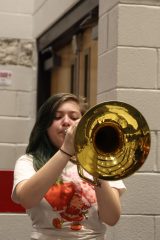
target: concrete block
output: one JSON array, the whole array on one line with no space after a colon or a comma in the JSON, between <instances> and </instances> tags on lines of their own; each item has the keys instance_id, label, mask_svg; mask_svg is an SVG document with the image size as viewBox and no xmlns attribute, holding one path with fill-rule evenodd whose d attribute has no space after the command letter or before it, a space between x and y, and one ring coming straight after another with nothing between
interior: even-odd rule
<instances>
[{"instance_id":1,"label":"concrete block","mask_svg":"<svg viewBox=\"0 0 160 240\"><path fill-rule=\"evenodd\" d=\"M136 89L117 89L117 99L121 101L123 101L130 104L139 110L143 115L148 123L149 126L152 131L155 131L160 129L160 125L158 119L160 119L160 108L158 107L160 104L160 91L156 90L150 90L142 89L144 90Z\"/></svg>"},{"instance_id":2,"label":"concrete block","mask_svg":"<svg viewBox=\"0 0 160 240\"><path fill-rule=\"evenodd\" d=\"M118 44L118 18L119 20L118 12L118 8L116 5L110 12L109 10L108 19L109 17L108 23L109 21L108 32L108 48L111 49L117 46Z\"/></svg>"},{"instance_id":3,"label":"concrete block","mask_svg":"<svg viewBox=\"0 0 160 240\"><path fill-rule=\"evenodd\" d=\"M151 6L149 5L154 6L160 6L160 2L156 0L120 0L121 3L135 4L142 5L147 4L145 5Z\"/></svg>"},{"instance_id":4,"label":"concrete block","mask_svg":"<svg viewBox=\"0 0 160 240\"><path fill-rule=\"evenodd\" d=\"M159 187L160 179L160 175L157 173L134 173L133 175L123 180L127 188L127 190L122 196L122 202L123 214L136 215L155 215L160 214L159 204L160 200L160 195L159 191L160 191Z\"/></svg>"},{"instance_id":5,"label":"concrete block","mask_svg":"<svg viewBox=\"0 0 160 240\"><path fill-rule=\"evenodd\" d=\"M30 239L31 227L31 223L29 217L25 214L0 214L0 239L11 240L26 240Z\"/></svg>"},{"instance_id":6,"label":"concrete block","mask_svg":"<svg viewBox=\"0 0 160 240\"><path fill-rule=\"evenodd\" d=\"M10 91L5 91L1 90L0 93L0 112L2 116L15 116L16 112L16 92Z\"/></svg>"},{"instance_id":7,"label":"concrete block","mask_svg":"<svg viewBox=\"0 0 160 240\"><path fill-rule=\"evenodd\" d=\"M13 169L14 165L15 165L16 153L16 148L14 144L2 144L1 142L0 147L0 153L1 151L0 160L0 169L3 170L1 169L5 170L9 170Z\"/></svg>"},{"instance_id":8,"label":"concrete block","mask_svg":"<svg viewBox=\"0 0 160 240\"><path fill-rule=\"evenodd\" d=\"M130 48L118 47L120 48L110 50L99 56L98 75L98 94L107 91L107 92L117 87L137 88L149 88L156 89L157 83L157 54L156 50L147 48Z\"/></svg>"},{"instance_id":9,"label":"concrete block","mask_svg":"<svg viewBox=\"0 0 160 240\"><path fill-rule=\"evenodd\" d=\"M16 98L17 104L16 103L17 109L17 116L28 117L26 116L31 117L35 116L36 110L36 94L31 92L30 93L28 92L29 93L22 92L18 92L17 95L17 100Z\"/></svg>"},{"instance_id":10,"label":"concrete block","mask_svg":"<svg viewBox=\"0 0 160 240\"><path fill-rule=\"evenodd\" d=\"M141 48L123 47L119 47L118 50L118 62L117 73L118 71L117 85L118 87L137 88L147 88L156 89L157 85L157 61L158 63L157 55L157 51L156 49L148 48Z\"/></svg>"},{"instance_id":11,"label":"concrete block","mask_svg":"<svg viewBox=\"0 0 160 240\"><path fill-rule=\"evenodd\" d=\"M5 13L4 12L0 14L0 21L1 23L0 28L0 32L4 34L0 36L6 38L17 38L22 39L26 38L27 39L31 39L33 38L33 34L32 27L33 27L32 22L32 15L13 14Z\"/></svg>"},{"instance_id":12,"label":"concrete block","mask_svg":"<svg viewBox=\"0 0 160 240\"><path fill-rule=\"evenodd\" d=\"M98 48L99 50L98 49L99 54L101 54L105 52L106 50L107 52L108 44L108 16L107 14L103 16L99 19L98 35Z\"/></svg>"},{"instance_id":13,"label":"concrete block","mask_svg":"<svg viewBox=\"0 0 160 240\"><path fill-rule=\"evenodd\" d=\"M160 133L158 130L157 135L158 138L157 143L157 155L156 153L157 159L157 169L160 173Z\"/></svg>"},{"instance_id":14,"label":"concrete block","mask_svg":"<svg viewBox=\"0 0 160 240\"><path fill-rule=\"evenodd\" d=\"M34 11L37 11L46 0L34 0Z\"/></svg>"},{"instance_id":15,"label":"concrete block","mask_svg":"<svg viewBox=\"0 0 160 240\"><path fill-rule=\"evenodd\" d=\"M24 14L22 13L27 14L32 14L33 12L33 0L27 0L29 1L23 0L15 0L9 1L11 0L4 0L6 1L1 1L0 4L0 11L3 12L17 13Z\"/></svg>"},{"instance_id":16,"label":"concrete block","mask_svg":"<svg viewBox=\"0 0 160 240\"><path fill-rule=\"evenodd\" d=\"M155 231L154 218L153 216L145 216L137 215L139 216L132 215L130 216L122 216L118 224L114 227L113 226L114 236L114 240L125 240L123 239L132 240L154 240Z\"/></svg>"},{"instance_id":17,"label":"concrete block","mask_svg":"<svg viewBox=\"0 0 160 240\"><path fill-rule=\"evenodd\" d=\"M104 92L97 94L97 103L103 102L106 101L117 100L117 94L116 89L112 90L109 91L105 92Z\"/></svg>"},{"instance_id":18,"label":"concrete block","mask_svg":"<svg viewBox=\"0 0 160 240\"><path fill-rule=\"evenodd\" d=\"M16 144L16 157L13 162L14 162L15 165L15 161L21 156L25 154L26 148L28 144Z\"/></svg>"},{"instance_id":19,"label":"concrete block","mask_svg":"<svg viewBox=\"0 0 160 240\"><path fill-rule=\"evenodd\" d=\"M101 16L102 15L111 9L121 1L119 0L111 0L113 1L107 0L99 0L99 15Z\"/></svg>"},{"instance_id":20,"label":"concrete block","mask_svg":"<svg viewBox=\"0 0 160 240\"><path fill-rule=\"evenodd\" d=\"M97 92L98 94L103 93L106 91L116 88L117 82L117 54L118 54L116 49L112 49L114 50L109 51L106 53L100 56L99 55L98 70L98 77L97 88Z\"/></svg>"},{"instance_id":21,"label":"concrete block","mask_svg":"<svg viewBox=\"0 0 160 240\"><path fill-rule=\"evenodd\" d=\"M160 89L160 50L158 50L158 71L157 84L157 88Z\"/></svg>"},{"instance_id":22,"label":"concrete block","mask_svg":"<svg viewBox=\"0 0 160 240\"><path fill-rule=\"evenodd\" d=\"M31 117L34 118L35 118L37 111L37 92L35 91L31 93L30 96L29 102L30 106L30 111L29 112Z\"/></svg>"},{"instance_id":23,"label":"concrete block","mask_svg":"<svg viewBox=\"0 0 160 240\"><path fill-rule=\"evenodd\" d=\"M10 85L5 86L3 85L0 86L0 89L9 90L14 90L19 91L17 90L26 91L32 91L36 89L37 81L36 76L37 78L37 75L36 70L27 67L14 65L1 65L0 68L0 70L6 71L10 71L12 75L10 81Z\"/></svg>"},{"instance_id":24,"label":"concrete block","mask_svg":"<svg viewBox=\"0 0 160 240\"><path fill-rule=\"evenodd\" d=\"M25 154L26 144L7 144L0 143L0 153L1 151L0 160L0 169L3 170L10 170L14 169L15 163L18 158L22 155Z\"/></svg>"},{"instance_id":25,"label":"concrete block","mask_svg":"<svg viewBox=\"0 0 160 240\"><path fill-rule=\"evenodd\" d=\"M119 41L119 45L149 47L160 47L160 30L159 32L160 26L160 8L158 7L153 6L137 5L131 5L123 4L119 6L119 35L118 33L119 38L118 43Z\"/></svg>"},{"instance_id":26,"label":"concrete block","mask_svg":"<svg viewBox=\"0 0 160 240\"><path fill-rule=\"evenodd\" d=\"M109 11L117 5L122 3L127 4L137 4L138 6L140 5L144 5L144 4L148 6L160 6L160 2L156 0L111 0L113 1L109 0L99 0L99 14L100 16Z\"/></svg>"},{"instance_id":27,"label":"concrete block","mask_svg":"<svg viewBox=\"0 0 160 240\"><path fill-rule=\"evenodd\" d=\"M159 240L160 238L160 216L156 216L155 219L155 240Z\"/></svg>"},{"instance_id":28,"label":"concrete block","mask_svg":"<svg viewBox=\"0 0 160 240\"><path fill-rule=\"evenodd\" d=\"M0 117L0 133L1 131L0 138L0 142L3 143L24 143L28 142L28 138L31 130L30 125L30 119L26 118L14 118Z\"/></svg>"}]
</instances>

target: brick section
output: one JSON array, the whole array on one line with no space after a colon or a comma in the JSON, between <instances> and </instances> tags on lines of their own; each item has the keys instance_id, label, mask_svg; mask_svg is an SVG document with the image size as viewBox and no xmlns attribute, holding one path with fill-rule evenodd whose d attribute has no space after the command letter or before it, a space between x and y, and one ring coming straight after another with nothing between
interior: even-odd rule
<instances>
[{"instance_id":1,"label":"brick section","mask_svg":"<svg viewBox=\"0 0 160 240\"><path fill-rule=\"evenodd\" d=\"M157 134L157 139L158 137L157 144L157 167L158 165L157 169L160 173L160 130Z\"/></svg>"},{"instance_id":2,"label":"brick section","mask_svg":"<svg viewBox=\"0 0 160 240\"><path fill-rule=\"evenodd\" d=\"M119 9L116 5L114 8L109 11L108 16L109 21L108 26L108 49L112 49L117 46L118 42L118 30L117 32L118 26L119 13Z\"/></svg>"},{"instance_id":3,"label":"brick section","mask_svg":"<svg viewBox=\"0 0 160 240\"><path fill-rule=\"evenodd\" d=\"M119 222L116 226L111 229L112 228L109 228L109 232L113 232L113 237L110 239L115 240L125 240L123 239L132 240L143 240L141 239L148 240L155 240L154 223L154 217L150 216L134 215L124 216L126 215L122 216Z\"/></svg>"},{"instance_id":4,"label":"brick section","mask_svg":"<svg viewBox=\"0 0 160 240\"><path fill-rule=\"evenodd\" d=\"M13 170L15 165L15 163L19 156L23 155L25 153L26 145L27 144L9 144L1 143L0 146L0 154L1 152L0 159L0 169L3 170L1 169L5 170L9 169Z\"/></svg>"},{"instance_id":5,"label":"brick section","mask_svg":"<svg viewBox=\"0 0 160 240\"><path fill-rule=\"evenodd\" d=\"M2 12L0 14L0 22L2 23L4 23L0 25L0 32L3 33L3 37L6 37L11 38L9 37L16 38L29 38L31 39L33 34L32 31L32 17L33 16L24 14L25 15L10 13L10 14Z\"/></svg>"},{"instance_id":6,"label":"brick section","mask_svg":"<svg viewBox=\"0 0 160 240\"><path fill-rule=\"evenodd\" d=\"M98 93L104 91L108 91L111 89L118 87L124 88L127 85L128 88L141 88L156 89L157 85L157 74L158 70L157 59L158 54L156 49L146 48L118 47L106 52L106 53L99 56L99 66L98 71L99 77L102 81L98 81ZM106 71L102 70L106 68Z\"/></svg>"},{"instance_id":7,"label":"brick section","mask_svg":"<svg viewBox=\"0 0 160 240\"><path fill-rule=\"evenodd\" d=\"M110 89L112 89L116 88L117 80L117 51L118 50L114 49L110 51L107 51L106 53L99 56L98 69L98 74L100 81L97 82L97 90L98 94L104 93ZM105 68L105 72L104 70Z\"/></svg>"},{"instance_id":8,"label":"brick section","mask_svg":"<svg viewBox=\"0 0 160 240\"><path fill-rule=\"evenodd\" d=\"M6 86L0 86L0 90L8 90L19 91L23 91L27 92L30 91L35 91L36 89L36 71L33 69L25 66L9 65L0 65L0 70L6 71L10 70L12 72L11 83L10 85Z\"/></svg>"},{"instance_id":9,"label":"brick section","mask_svg":"<svg viewBox=\"0 0 160 240\"><path fill-rule=\"evenodd\" d=\"M126 3L131 4L144 5L144 4L150 6L160 6L160 2L156 0L119 0L120 3Z\"/></svg>"},{"instance_id":10,"label":"brick section","mask_svg":"<svg viewBox=\"0 0 160 240\"><path fill-rule=\"evenodd\" d=\"M7 115L11 115L11 116L15 114L16 106L16 92L12 92L6 91L1 90L0 93L0 112L2 116Z\"/></svg>"},{"instance_id":11,"label":"brick section","mask_svg":"<svg viewBox=\"0 0 160 240\"><path fill-rule=\"evenodd\" d=\"M4 117L0 117L0 131L1 133L0 138L0 142L5 143L26 143L28 142L28 138L31 130L30 127L30 119L24 118L13 118L9 117L9 118ZM7 132L6 130L7 128Z\"/></svg>"},{"instance_id":12,"label":"brick section","mask_svg":"<svg viewBox=\"0 0 160 240\"><path fill-rule=\"evenodd\" d=\"M130 88L149 89L156 89L157 85L157 71L158 73L157 64L157 50L153 48L144 48L138 47L140 48L128 47L119 47L117 51L118 51L117 56L118 60L117 73L118 71L117 82L117 87L125 87Z\"/></svg>"},{"instance_id":13,"label":"brick section","mask_svg":"<svg viewBox=\"0 0 160 240\"><path fill-rule=\"evenodd\" d=\"M25 214L15 214L4 213L0 214L0 239L5 240L28 240L30 239L31 227L31 223L29 217Z\"/></svg>"},{"instance_id":14,"label":"brick section","mask_svg":"<svg viewBox=\"0 0 160 240\"><path fill-rule=\"evenodd\" d=\"M111 9L121 1L119 0L111 0L113 1L107 0L100 0L100 7L99 12L100 16L104 14Z\"/></svg>"},{"instance_id":15,"label":"brick section","mask_svg":"<svg viewBox=\"0 0 160 240\"><path fill-rule=\"evenodd\" d=\"M115 227L109 228L109 240L122 240L127 239L132 240L139 239L144 240L148 239L155 240L159 240L160 236L160 217L159 204L160 200L159 195L160 169L160 126L159 122L160 116L160 59L160 1L150 0L100 0L99 17L100 15L99 26L99 32L98 81L97 102L117 100L126 102L136 107L143 115L146 119L151 130L151 147L149 155L141 169L136 173L124 180L127 187L127 191L122 197L123 216Z\"/></svg>"},{"instance_id":16,"label":"brick section","mask_svg":"<svg viewBox=\"0 0 160 240\"><path fill-rule=\"evenodd\" d=\"M7 0L8 1L1 1L0 4L0 8L1 12L9 12L13 13L28 14L32 14L33 12L33 10L34 2L32 1L21 0L17 2L17 0L14 0L11 2ZM42 0L40 1L38 0L38 2L42 2Z\"/></svg>"},{"instance_id":17,"label":"brick section","mask_svg":"<svg viewBox=\"0 0 160 240\"><path fill-rule=\"evenodd\" d=\"M29 117L27 116L33 117L35 116L36 108L36 106L31 103L36 102L36 96L35 92L19 92L13 91L1 90L0 93L0 112L2 116L12 116L17 117L15 116L24 117Z\"/></svg>"},{"instance_id":18,"label":"brick section","mask_svg":"<svg viewBox=\"0 0 160 240\"><path fill-rule=\"evenodd\" d=\"M131 176L125 179L124 181L127 187L127 191L122 197L123 214L140 215L160 215L159 203L160 201L160 195L156 193L158 188L159 190L160 174L156 173L136 173Z\"/></svg>"},{"instance_id":19,"label":"brick section","mask_svg":"<svg viewBox=\"0 0 160 240\"><path fill-rule=\"evenodd\" d=\"M160 217L158 216L156 217L155 218L155 228L156 226L155 232L156 232L155 236L155 240L159 240L160 238Z\"/></svg>"},{"instance_id":20,"label":"brick section","mask_svg":"<svg viewBox=\"0 0 160 240\"><path fill-rule=\"evenodd\" d=\"M135 89L129 89L125 88L123 89L117 89L117 98L134 106L143 114L147 121L149 125L151 130L158 131L160 130L160 125L158 119L160 119L160 108L158 107L160 103L160 92L159 90L155 90Z\"/></svg>"},{"instance_id":21,"label":"brick section","mask_svg":"<svg viewBox=\"0 0 160 240\"><path fill-rule=\"evenodd\" d=\"M157 88L159 88L160 90L160 50L158 50L158 70L157 83Z\"/></svg>"},{"instance_id":22,"label":"brick section","mask_svg":"<svg viewBox=\"0 0 160 240\"><path fill-rule=\"evenodd\" d=\"M99 25L98 32L99 36L101 33L101 37L98 42L99 54L101 54L106 51L106 50L108 47L108 16L107 14L105 15L101 18L99 20Z\"/></svg>"},{"instance_id":23,"label":"brick section","mask_svg":"<svg viewBox=\"0 0 160 240\"><path fill-rule=\"evenodd\" d=\"M159 32L160 26L160 7L150 6L150 7L142 5L129 5L125 4L119 6L119 31L118 29L119 35L118 34L119 41L119 45L151 47L160 47L160 30Z\"/></svg>"}]
</instances>

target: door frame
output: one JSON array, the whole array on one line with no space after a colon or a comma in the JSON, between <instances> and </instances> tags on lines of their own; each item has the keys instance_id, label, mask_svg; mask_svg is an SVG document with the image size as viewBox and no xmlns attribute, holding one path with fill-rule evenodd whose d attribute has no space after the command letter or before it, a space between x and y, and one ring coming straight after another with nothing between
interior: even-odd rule
<instances>
[{"instance_id":1,"label":"door frame","mask_svg":"<svg viewBox=\"0 0 160 240\"><path fill-rule=\"evenodd\" d=\"M95 16L97 21L98 12L99 0L81 0L63 16L56 22L46 31L37 39L38 61L38 68L37 91L37 111L39 108L50 95L51 77L51 69L59 63L55 55L54 51L59 49L68 42L71 41L73 35L74 35L81 31L82 24L86 21L85 20L90 18L90 16L93 20Z\"/></svg>"}]
</instances>

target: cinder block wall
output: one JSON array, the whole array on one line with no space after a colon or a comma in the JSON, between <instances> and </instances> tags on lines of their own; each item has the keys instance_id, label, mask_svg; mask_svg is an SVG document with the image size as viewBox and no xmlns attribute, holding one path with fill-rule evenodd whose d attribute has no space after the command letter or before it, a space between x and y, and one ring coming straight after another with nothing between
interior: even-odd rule
<instances>
[{"instance_id":1,"label":"cinder block wall","mask_svg":"<svg viewBox=\"0 0 160 240\"><path fill-rule=\"evenodd\" d=\"M36 71L35 42L33 38L33 32L32 30L33 26L32 21L33 5L33 1L27 1L23 0L19 1L14 0L12 1L0 1L0 72L6 71L11 73L9 81L5 79L2 81L2 75L0 75L0 146L1 153L0 158L0 169L12 169L16 158L24 151L25 146L28 141L28 136L35 116L36 84Z\"/></svg>"},{"instance_id":2,"label":"cinder block wall","mask_svg":"<svg viewBox=\"0 0 160 240\"><path fill-rule=\"evenodd\" d=\"M115 227L109 228L109 234L110 240L122 240L127 239L132 240L139 239L144 240L148 239L153 240L160 240L160 190L159 186L160 182L160 121L160 64L160 2L153 0L100 0L99 21L99 56L98 79L98 90L97 101L100 102L106 100L117 100L126 102L136 107L145 117L149 125L151 132L151 137L152 141L150 153L143 167L138 172L124 180L127 187L127 191L122 198L123 214L119 222Z\"/></svg>"},{"instance_id":3,"label":"cinder block wall","mask_svg":"<svg viewBox=\"0 0 160 240\"><path fill-rule=\"evenodd\" d=\"M36 96L36 54L35 41L33 37L33 0L25 1L27 0L1 0L0 3L0 79L0 154L0 170L13 170L16 159L23 153L28 140L28 137L35 118ZM25 214L14 214L9 212L6 213L0 212L0 239L11 240L29 240L31 222ZM3 73L9 73L10 77L7 79L2 77ZM1 188L1 192L2 198L4 193Z\"/></svg>"},{"instance_id":4,"label":"cinder block wall","mask_svg":"<svg viewBox=\"0 0 160 240\"><path fill-rule=\"evenodd\" d=\"M37 61L36 38L51 25L74 4L78 1L76 0L71 0L63 1L60 5L58 0L8 0L0 0L0 83L0 154L0 170L13 170L17 158L24 153L28 140L29 135L35 120L36 110L37 78ZM26 214L20 214L0 211L0 239L11 240L30 240L31 224L30 220ZM1 78L3 72L11 74L9 79Z\"/></svg>"}]
</instances>

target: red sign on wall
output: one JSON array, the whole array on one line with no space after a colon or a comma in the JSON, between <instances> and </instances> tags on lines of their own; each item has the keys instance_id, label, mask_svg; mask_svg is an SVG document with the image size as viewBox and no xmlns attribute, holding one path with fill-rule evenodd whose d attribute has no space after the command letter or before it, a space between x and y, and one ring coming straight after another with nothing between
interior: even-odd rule
<instances>
[{"instance_id":1,"label":"red sign on wall","mask_svg":"<svg viewBox=\"0 0 160 240\"><path fill-rule=\"evenodd\" d=\"M13 172L12 170L6 171L8 170L0 170L0 212L20 213L25 213L25 209L20 205L13 202L11 198L12 189L13 185Z\"/></svg>"},{"instance_id":2,"label":"red sign on wall","mask_svg":"<svg viewBox=\"0 0 160 240\"><path fill-rule=\"evenodd\" d=\"M0 86L7 86L11 85L12 75L13 75L12 72L13 71L7 70L0 70Z\"/></svg>"}]
</instances>

